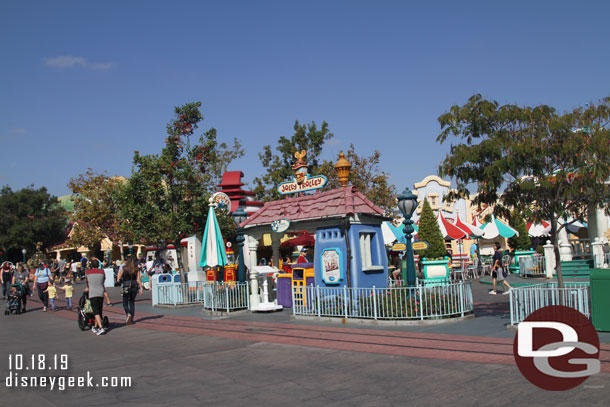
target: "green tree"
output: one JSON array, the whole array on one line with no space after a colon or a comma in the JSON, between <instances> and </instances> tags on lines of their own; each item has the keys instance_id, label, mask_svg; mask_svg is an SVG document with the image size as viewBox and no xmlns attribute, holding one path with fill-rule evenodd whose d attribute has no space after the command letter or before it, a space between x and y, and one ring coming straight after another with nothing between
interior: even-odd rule
<instances>
[{"instance_id":1,"label":"green tree","mask_svg":"<svg viewBox=\"0 0 610 407\"><path fill-rule=\"evenodd\" d=\"M276 149L280 154L274 154L271 145L264 145L262 153L259 153L259 157L267 172L262 177L258 177L254 179L255 186L254 190L259 200L267 201L279 199L281 196L277 191L277 186L281 183L291 178L294 174L291 168L295 161L294 153L298 151L307 150L306 160L309 166L309 173L313 175L318 175L320 163L319 158L325 142L331 139L333 135L328 128L328 124L324 121L319 130L315 122L307 125L302 125L297 121L295 121L294 128L294 135L290 138L280 136Z\"/></svg>"},{"instance_id":2,"label":"green tree","mask_svg":"<svg viewBox=\"0 0 610 407\"><path fill-rule=\"evenodd\" d=\"M177 244L181 239L194 233L201 233L206 222L209 196L215 187L214 181L219 172L220 161L225 160L222 165L225 169L234 155L228 154L217 141L215 128L209 129L200 136L198 142L191 144L191 137L204 117L200 110L201 102L194 102L175 108L175 118L167 126L167 137L160 155L141 155L137 150L134 154L132 174L121 194L121 215L135 241L146 243L164 244L171 241ZM229 217L220 214L218 218L225 235L231 235L234 231L233 223ZM184 269L180 250L177 250L177 261L182 274Z\"/></svg>"},{"instance_id":3,"label":"green tree","mask_svg":"<svg viewBox=\"0 0 610 407\"><path fill-rule=\"evenodd\" d=\"M387 216L392 213L392 209L396 207L396 189L394 185L389 183L389 175L380 169L380 161L381 153L376 150L368 157L359 155L355 152L355 148L352 143L346 153L346 158L352 165L349 179L352 185L357 187L357 189L378 206L386 211ZM321 165L319 169L319 173L325 175L329 180L327 188L337 188L341 186L334 166L336 162L325 160Z\"/></svg>"},{"instance_id":4,"label":"green tree","mask_svg":"<svg viewBox=\"0 0 610 407\"><path fill-rule=\"evenodd\" d=\"M213 153L209 155L208 169L205 174L203 182L208 188L210 193L216 192L216 185L220 184L224 172L227 171L229 165L235 160L244 157L245 151L240 143L235 137L232 144L230 145L224 142L220 142L213 146ZM216 137L216 129L210 129L210 132Z\"/></svg>"},{"instance_id":5,"label":"green tree","mask_svg":"<svg viewBox=\"0 0 610 407\"><path fill-rule=\"evenodd\" d=\"M119 177L110 177L106 174L99 174L89 168L87 172L71 179L68 185L74 196L74 211L71 216L74 225L74 229L70 240L77 246L95 247L103 238L107 237L114 242L118 242L122 247L122 242L132 240L125 225L124 219L120 216L121 211L120 200L121 191L125 184L126 179Z\"/></svg>"},{"instance_id":6,"label":"green tree","mask_svg":"<svg viewBox=\"0 0 610 407\"><path fill-rule=\"evenodd\" d=\"M426 197L423 203L421 212L418 223L418 240L428 242L428 249L420 251L419 254L420 258L425 258L429 260L443 258L447 251L445 246L444 239L433 211Z\"/></svg>"},{"instance_id":7,"label":"green tree","mask_svg":"<svg viewBox=\"0 0 610 407\"><path fill-rule=\"evenodd\" d=\"M0 246L7 254L10 260L22 260L21 251L24 247L29 254L33 253L37 242L42 242L43 249L61 242L66 238L67 216L56 197L50 195L44 187L36 189L32 186L14 192L8 185L0 190L0 234Z\"/></svg>"},{"instance_id":8,"label":"green tree","mask_svg":"<svg viewBox=\"0 0 610 407\"><path fill-rule=\"evenodd\" d=\"M462 142L452 146L449 153L439 168L439 175L454 177L457 185L456 193L450 194L449 199L463 195L470 196L468 185L478 184L477 193L473 200L473 205L484 204L494 205L495 214L507 215L510 209L516 209L533 221L551 221L551 239L555 247L556 269L559 286L563 287L558 241L558 231L566 225L559 224L559 219L571 217L575 219L586 217L590 208L603 207L608 211L607 203L610 198L610 185L606 183L610 176L610 129L610 98L606 98L598 103L561 114L550 106L522 107L514 105L500 106L497 102L485 100L479 95L473 95L464 106L455 105L446 113L439 117L441 132L437 139L441 144L451 137L458 137Z\"/></svg>"},{"instance_id":9,"label":"green tree","mask_svg":"<svg viewBox=\"0 0 610 407\"><path fill-rule=\"evenodd\" d=\"M516 250L531 250L531 241L528 232L526 223L523 217L517 210L513 210L510 217L509 224L518 232L518 236L516 235L508 239L508 245Z\"/></svg>"}]
</instances>

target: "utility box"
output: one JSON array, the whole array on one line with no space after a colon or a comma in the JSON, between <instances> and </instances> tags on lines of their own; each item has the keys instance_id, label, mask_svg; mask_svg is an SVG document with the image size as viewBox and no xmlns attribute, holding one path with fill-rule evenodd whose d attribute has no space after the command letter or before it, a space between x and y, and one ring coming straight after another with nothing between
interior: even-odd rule
<instances>
[{"instance_id":1,"label":"utility box","mask_svg":"<svg viewBox=\"0 0 610 407\"><path fill-rule=\"evenodd\" d=\"M597 331L603 331L610 332L610 309L610 286L610 269L592 269L590 275L590 284L591 306L592 323Z\"/></svg>"}]
</instances>

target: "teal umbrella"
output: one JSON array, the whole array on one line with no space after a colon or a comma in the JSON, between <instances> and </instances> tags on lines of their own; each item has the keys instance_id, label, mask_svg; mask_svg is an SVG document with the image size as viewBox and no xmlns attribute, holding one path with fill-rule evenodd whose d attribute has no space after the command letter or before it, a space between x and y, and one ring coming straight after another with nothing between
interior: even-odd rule
<instances>
[{"instance_id":1,"label":"teal umbrella","mask_svg":"<svg viewBox=\"0 0 610 407\"><path fill-rule=\"evenodd\" d=\"M214 210L214 206L210 205L204 234L202 244L201 256L199 266L203 268L208 267L225 266L227 261L224 243L218 223Z\"/></svg>"},{"instance_id":2,"label":"teal umbrella","mask_svg":"<svg viewBox=\"0 0 610 407\"><path fill-rule=\"evenodd\" d=\"M483 239L490 240L496 239L499 236L506 238L510 238L516 235L519 235L516 230L497 219L492 215L491 221L487 223L481 227L484 233L482 237Z\"/></svg>"}]
</instances>

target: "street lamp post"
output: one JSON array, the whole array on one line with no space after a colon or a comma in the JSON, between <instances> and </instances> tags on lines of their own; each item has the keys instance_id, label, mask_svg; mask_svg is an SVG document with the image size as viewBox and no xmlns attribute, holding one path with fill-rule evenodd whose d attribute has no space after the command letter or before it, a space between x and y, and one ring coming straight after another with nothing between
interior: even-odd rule
<instances>
[{"instance_id":1,"label":"street lamp post","mask_svg":"<svg viewBox=\"0 0 610 407\"><path fill-rule=\"evenodd\" d=\"M21 252L22 252L23 258L23 262L25 265L26 261L26 252L27 252L25 248L23 248Z\"/></svg>"},{"instance_id":2,"label":"street lamp post","mask_svg":"<svg viewBox=\"0 0 610 407\"><path fill-rule=\"evenodd\" d=\"M240 227L240 224L244 222L247 219L248 215L240 206L232 215L233 218L236 225L236 240L238 247L239 252L238 254L239 258L238 273L238 279L240 283L246 281L245 268L244 261L243 248L245 239L244 234L244 229Z\"/></svg>"},{"instance_id":3,"label":"street lamp post","mask_svg":"<svg viewBox=\"0 0 610 407\"><path fill-rule=\"evenodd\" d=\"M417 206L417 195L412 194L406 187L402 194L398 196L398 206L404 218L404 230L406 237L406 257L407 267L406 276L407 286L414 287L416 280L416 271L414 261L412 245L412 234L415 230L412 226L414 222L411 218Z\"/></svg>"}]
</instances>

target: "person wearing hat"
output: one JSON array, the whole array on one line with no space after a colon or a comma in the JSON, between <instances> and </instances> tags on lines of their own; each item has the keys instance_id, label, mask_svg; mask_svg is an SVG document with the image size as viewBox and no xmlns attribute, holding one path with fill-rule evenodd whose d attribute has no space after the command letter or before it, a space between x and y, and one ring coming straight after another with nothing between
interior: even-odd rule
<instances>
[{"instance_id":1,"label":"person wearing hat","mask_svg":"<svg viewBox=\"0 0 610 407\"><path fill-rule=\"evenodd\" d=\"M306 257L307 251L307 247L306 249L305 247L301 249L300 254L296 262L298 264L303 263L307 263L308 261Z\"/></svg>"}]
</instances>

